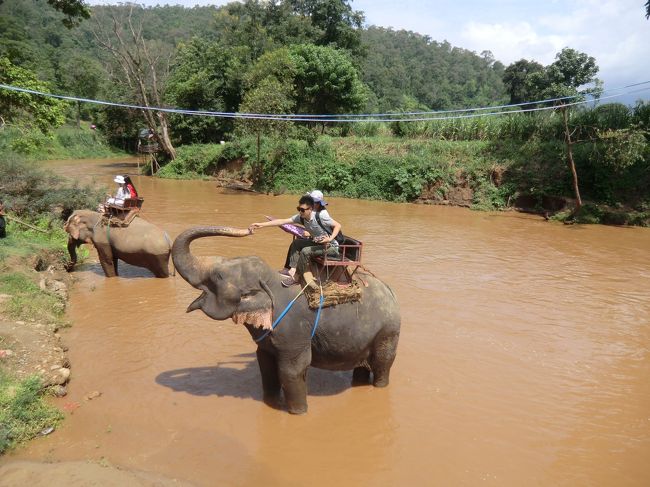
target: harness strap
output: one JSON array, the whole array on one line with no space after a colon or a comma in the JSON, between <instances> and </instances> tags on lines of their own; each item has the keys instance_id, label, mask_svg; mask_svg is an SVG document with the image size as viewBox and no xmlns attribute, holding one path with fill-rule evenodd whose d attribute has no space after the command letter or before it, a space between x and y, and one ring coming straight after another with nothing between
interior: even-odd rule
<instances>
[{"instance_id":1,"label":"harness strap","mask_svg":"<svg viewBox=\"0 0 650 487\"><path fill-rule=\"evenodd\" d=\"M260 342L265 338L273 331L283 318L297 300L304 292L308 285L307 283L291 302L289 302L287 306L274 322L272 325L271 329L267 330L264 334L253 340L256 342Z\"/></svg>"},{"instance_id":2,"label":"harness strap","mask_svg":"<svg viewBox=\"0 0 650 487\"><path fill-rule=\"evenodd\" d=\"M311 338L313 339L314 336L319 322L320 316L324 301L324 297L322 285L320 287L320 300L318 309L313 329L312 328Z\"/></svg>"}]
</instances>

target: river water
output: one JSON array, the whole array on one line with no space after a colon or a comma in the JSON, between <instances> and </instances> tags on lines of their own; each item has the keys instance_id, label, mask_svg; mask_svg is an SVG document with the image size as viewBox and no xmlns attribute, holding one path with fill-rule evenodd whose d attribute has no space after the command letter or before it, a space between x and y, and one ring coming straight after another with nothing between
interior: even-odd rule
<instances>
[{"instance_id":1,"label":"river water","mask_svg":"<svg viewBox=\"0 0 650 487\"><path fill-rule=\"evenodd\" d=\"M55 401L68 417L58 432L33 442L13 457L18 459L100 461L130 469L150 471L200 486L229 485L237 486L556 485L650 486L650 229L563 225L516 213L485 213L456 208L329 198L331 214L342 223L345 233L363 240L365 265L394 289L402 308L402 333L389 388L349 387L351 373L309 370L309 414L296 417L263 404L254 344L245 329L229 321L215 322L199 312L187 314L183 311L199 293L179 277L155 280L148 271L122 264L120 278L105 279L94 254L77 270L68 315L74 326L63 331L73 369L68 396ZM204 224L244 227L267 216L289 217L298 200L294 194L277 196L225 191L206 181L171 181L137 176L133 180L145 200L142 216L175 236L186 228ZM210 238L197 241L192 248L197 255L261 255L272 267L281 268L290 236L275 228L265 228L244 239ZM93 179L113 189L112 175L135 171L133 161L54 162L57 171L70 177ZM90 401L83 398L95 390L102 396Z\"/></svg>"}]
</instances>

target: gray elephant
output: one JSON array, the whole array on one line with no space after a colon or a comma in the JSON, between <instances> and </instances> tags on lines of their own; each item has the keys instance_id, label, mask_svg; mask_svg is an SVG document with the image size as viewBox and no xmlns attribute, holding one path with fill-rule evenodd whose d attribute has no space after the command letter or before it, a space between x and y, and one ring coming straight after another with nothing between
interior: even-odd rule
<instances>
[{"instance_id":1,"label":"gray elephant","mask_svg":"<svg viewBox=\"0 0 650 487\"><path fill-rule=\"evenodd\" d=\"M194 239L209 236L242 237L251 234L248 230L220 227L197 227L186 231L177 237L172 248L172 256L175 267L183 278L194 287L204 292L188 306L188 312L198 309L217 321L232 318L234 322L245 326L258 346L256 353L261 374L265 402L276 407L282 390L289 413L299 414L307 412L307 397L306 375L309 366L331 370L353 370L353 384L359 384L372 382L375 387L388 386L390 370L396 355L401 319L396 297L388 286L373 276L365 274L362 299L358 302L351 302L322 309L318 326L312 339L317 311L309 308L307 301L303 296L287 311L287 306L301 289L297 286L286 288L282 286L279 274L258 257L253 256L230 258L217 257L199 258L190 253L190 244ZM286 311L274 330L270 333L271 324Z\"/></svg>"},{"instance_id":2,"label":"gray elephant","mask_svg":"<svg viewBox=\"0 0 650 487\"><path fill-rule=\"evenodd\" d=\"M118 258L129 264L149 269L156 277L169 277L168 265L171 248L171 240L161 229L139 217L134 219L126 228L110 226L101 223L102 214L88 210L76 210L68 219L64 227L65 231L70 234L68 242L68 250L71 258L70 271L77 261L76 250L82 243L92 243L98 252L99 260L106 277L113 277L118 275Z\"/></svg>"}]
</instances>

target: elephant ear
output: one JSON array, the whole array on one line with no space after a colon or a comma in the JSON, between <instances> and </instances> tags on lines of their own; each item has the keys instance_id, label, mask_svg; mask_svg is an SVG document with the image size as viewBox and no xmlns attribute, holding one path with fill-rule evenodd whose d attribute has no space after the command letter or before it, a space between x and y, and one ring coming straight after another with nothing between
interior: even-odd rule
<instances>
[{"instance_id":1,"label":"elephant ear","mask_svg":"<svg viewBox=\"0 0 650 487\"><path fill-rule=\"evenodd\" d=\"M72 214L69 218L64 227L65 231L69 233L74 240L79 240L80 232L80 218L77 214Z\"/></svg>"},{"instance_id":2,"label":"elephant ear","mask_svg":"<svg viewBox=\"0 0 650 487\"><path fill-rule=\"evenodd\" d=\"M273 296L268 286L264 282L260 281L260 289L255 289L241 295L241 303L231 319L237 324L248 324L268 330L272 329L272 317L274 304L273 301Z\"/></svg>"}]
</instances>

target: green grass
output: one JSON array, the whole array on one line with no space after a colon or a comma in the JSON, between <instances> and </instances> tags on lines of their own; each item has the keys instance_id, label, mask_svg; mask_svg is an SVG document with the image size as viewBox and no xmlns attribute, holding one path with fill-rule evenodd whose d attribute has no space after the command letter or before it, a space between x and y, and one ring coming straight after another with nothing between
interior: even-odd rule
<instances>
[{"instance_id":1,"label":"green grass","mask_svg":"<svg viewBox=\"0 0 650 487\"><path fill-rule=\"evenodd\" d=\"M38 277L33 270L44 270L51 264L61 265L67 261L66 245L67 235L57 224L45 234L29 229L24 230L15 223L8 227L7 238L0 240L0 293L13 296L2 303L0 311L10 318L21 320L28 320L65 325L63 313L65 305L61 298L41 289L36 281ZM48 227L47 219L33 223L44 229ZM86 255L78 255L82 258Z\"/></svg>"},{"instance_id":2,"label":"green grass","mask_svg":"<svg viewBox=\"0 0 650 487\"><path fill-rule=\"evenodd\" d=\"M34 376L21 381L17 381L10 377L7 373L0 369L0 454L4 453L22 443L37 436L45 428L57 426L63 418L63 414L55 408L47 404L43 396L43 391L40 379Z\"/></svg>"},{"instance_id":3,"label":"green grass","mask_svg":"<svg viewBox=\"0 0 650 487\"><path fill-rule=\"evenodd\" d=\"M75 126L64 126L56 129L46 135L35 129L31 130L8 128L0 132L0 152L5 153L13 152L34 160L75 159L90 158L105 158L118 156L126 153L109 146L101 134L90 129L88 123L84 123L80 129Z\"/></svg>"}]
</instances>

